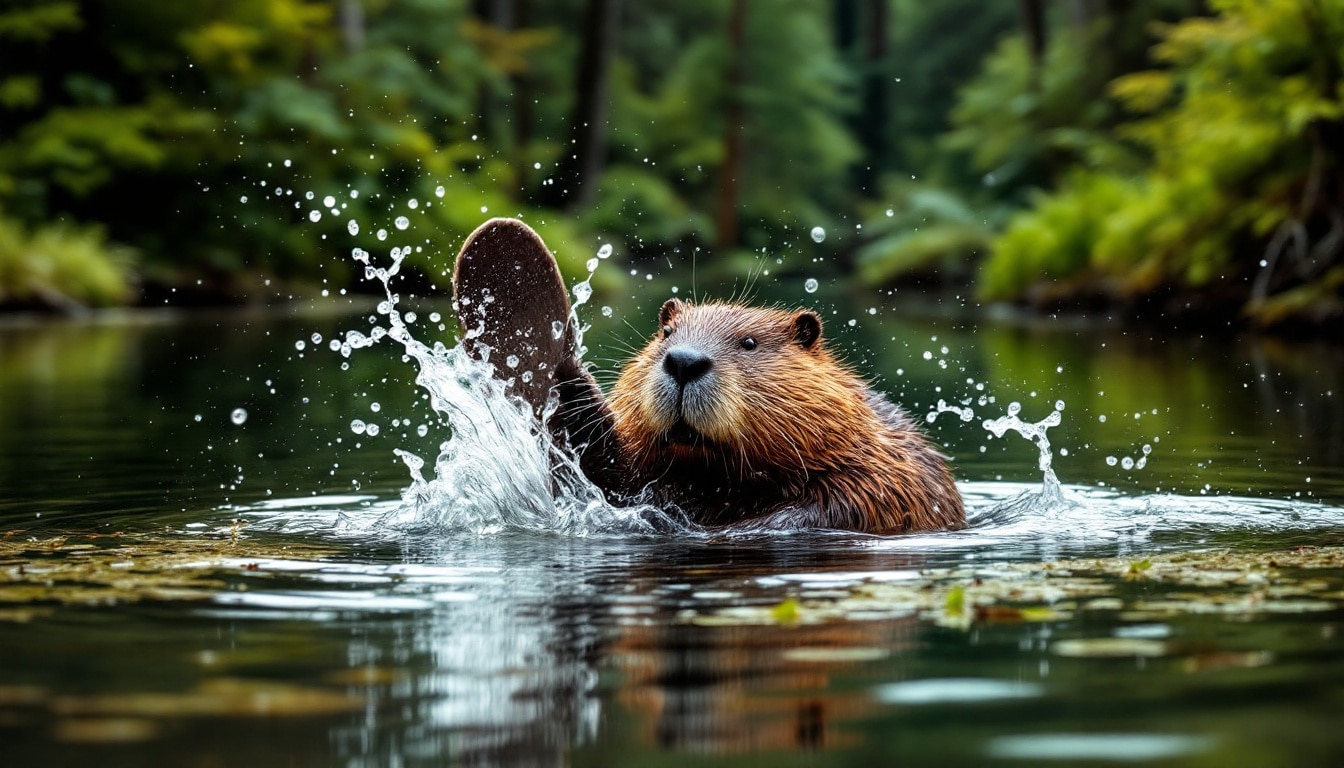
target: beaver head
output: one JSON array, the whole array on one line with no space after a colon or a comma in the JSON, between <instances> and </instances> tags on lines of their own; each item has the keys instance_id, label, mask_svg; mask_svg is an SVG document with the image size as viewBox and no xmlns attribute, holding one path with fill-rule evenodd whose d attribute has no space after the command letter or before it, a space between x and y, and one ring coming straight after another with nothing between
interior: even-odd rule
<instances>
[{"instance_id":1,"label":"beaver head","mask_svg":"<svg viewBox=\"0 0 1344 768\"><path fill-rule=\"evenodd\" d=\"M637 357L625 367L609 398L619 441L638 466L701 458L719 466L735 467L737 476L803 474L828 467L855 440L878 431L862 382L829 354L822 341L822 324L817 314L809 310L787 311L721 303L697 305L672 298L660 308L658 333Z\"/></svg>"}]
</instances>

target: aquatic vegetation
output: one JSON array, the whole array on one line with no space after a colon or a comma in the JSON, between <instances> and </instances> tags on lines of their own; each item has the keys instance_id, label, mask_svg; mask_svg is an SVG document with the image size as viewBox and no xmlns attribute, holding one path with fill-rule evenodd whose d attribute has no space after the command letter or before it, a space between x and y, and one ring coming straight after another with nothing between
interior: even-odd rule
<instances>
[{"instance_id":1,"label":"aquatic vegetation","mask_svg":"<svg viewBox=\"0 0 1344 768\"><path fill-rule=\"evenodd\" d=\"M960 629L1003 623L1064 621L1078 614L1099 612L1135 623L1186 615L1214 613L1245 616L1339 610L1344 607L1344 547L1333 546L1274 552L1195 551L1155 555L1136 562L1129 558L1072 559L927 569L889 580L855 578L854 584L834 586L841 595L810 596L805 593L777 605L739 605L687 613L684 620L696 625L717 626L796 624L882 620L909 617ZM1054 644L1053 652L1063 656L1166 656L1169 644L1149 640L1110 637L1073 639ZM1153 588L1136 594L1129 585L1139 579Z\"/></svg>"},{"instance_id":2,"label":"aquatic vegetation","mask_svg":"<svg viewBox=\"0 0 1344 768\"><path fill-rule=\"evenodd\" d=\"M229 588L230 576L262 574L280 561L297 558L316 560L339 550L316 542L264 542L231 535L215 537L155 534L72 534L39 539L26 538L21 531L7 531L0 540L0 621L27 621L50 611L43 606L64 605L105 606L146 601L208 601Z\"/></svg>"}]
</instances>

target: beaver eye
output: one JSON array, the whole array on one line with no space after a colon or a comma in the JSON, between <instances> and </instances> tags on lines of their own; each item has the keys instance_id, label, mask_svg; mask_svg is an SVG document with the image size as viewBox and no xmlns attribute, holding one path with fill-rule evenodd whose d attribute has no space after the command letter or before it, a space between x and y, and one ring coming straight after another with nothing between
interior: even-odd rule
<instances>
[{"instance_id":1,"label":"beaver eye","mask_svg":"<svg viewBox=\"0 0 1344 768\"><path fill-rule=\"evenodd\" d=\"M757 341L752 337L747 337L740 339L740 346L745 350L754 350L757 346Z\"/></svg>"},{"instance_id":2,"label":"beaver eye","mask_svg":"<svg viewBox=\"0 0 1344 768\"><path fill-rule=\"evenodd\" d=\"M673 332L674 328L670 325L665 325L661 328L664 337L670 336Z\"/></svg>"}]
</instances>

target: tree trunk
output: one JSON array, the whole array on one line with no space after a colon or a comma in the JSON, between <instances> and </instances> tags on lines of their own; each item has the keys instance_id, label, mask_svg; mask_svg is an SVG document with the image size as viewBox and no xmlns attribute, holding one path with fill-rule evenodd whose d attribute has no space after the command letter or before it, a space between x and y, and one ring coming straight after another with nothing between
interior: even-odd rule
<instances>
[{"instance_id":1,"label":"tree trunk","mask_svg":"<svg viewBox=\"0 0 1344 768\"><path fill-rule=\"evenodd\" d=\"M487 146L497 146L508 137L500 133L498 111L503 104L496 88L489 79L480 79L477 84L475 116L476 122L475 133L481 136ZM511 30L512 0L475 0L472 4L472 13L482 24L501 30ZM503 120L507 121L508 116L504 115Z\"/></svg>"},{"instance_id":2,"label":"tree trunk","mask_svg":"<svg viewBox=\"0 0 1344 768\"><path fill-rule=\"evenodd\" d=\"M530 71L523 71L512 78L513 94L514 164L517 181L513 197L522 197L524 190L531 188L530 178L532 169L526 152L532 141L534 125L532 78ZM515 0L515 28L520 29L527 29L531 22L531 13L530 0Z\"/></svg>"},{"instance_id":3,"label":"tree trunk","mask_svg":"<svg viewBox=\"0 0 1344 768\"><path fill-rule=\"evenodd\" d=\"M365 35L365 18L362 0L342 0L339 17L343 41L348 54L354 54L363 48Z\"/></svg>"},{"instance_id":4,"label":"tree trunk","mask_svg":"<svg viewBox=\"0 0 1344 768\"><path fill-rule=\"evenodd\" d=\"M554 173L536 193L536 202L545 206L567 208L590 201L595 193L606 152L608 89L610 62L615 47L620 0L587 0L575 87L575 101L569 117L568 142L559 159Z\"/></svg>"},{"instance_id":5,"label":"tree trunk","mask_svg":"<svg viewBox=\"0 0 1344 768\"><path fill-rule=\"evenodd\" d=\"M742 171L742 135L744 115L741 92L745 77L743 64L748 8L748 0L733 0L729 24L729 66L725 115L724 154L716 213L716 251L722 253L736 245L738 237L738 197L739 177Z\"/></svg>"},{"instance_id":6,"label":"tree trunk","mask_svg":"<svg viewBox=\"0 0 1344 768\"><path fill-rule=\"evenodd\" d=\"M863 57L861 98L862 106L859 116L858 134L865 151L858 178L861 191L870 195L876 192L876 183L881 171L885 167L887 151L886 130L889 124L888 73L887 68L889 11L888 0L867 0Z\"/></svg>"},{"instance_id":7,"label":"tree trunk","mask_svg":"<svg viewBox=\"0 0 1344 768\"><path fill-rule=\"evenodd\" d=\"M1033 88L1037 80L1040 68L1047 48L1047 28L1042 0L1018 0L1023 23L1023 28L1030 57L1032 61L1032 74Z\"/></svg>"}]
</instances>

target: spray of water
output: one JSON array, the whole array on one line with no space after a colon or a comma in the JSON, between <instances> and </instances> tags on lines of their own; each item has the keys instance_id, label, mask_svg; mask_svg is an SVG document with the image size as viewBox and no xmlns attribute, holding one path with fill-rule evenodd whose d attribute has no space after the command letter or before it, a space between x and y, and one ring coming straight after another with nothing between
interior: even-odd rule
<instances>
[{"instance_id":1,"label":"spray of water","mask_svg":"<svg viewBox=\"0 0 1344 768\"><path fill-rule=\"evenodd\" d=\"M430 407L448 422L452 436L440 445L431 476L426 476L423 457L399 448L396 452L410 472L411 484L403 493L401 502L373 523L375 529L492 533L510 530L530 530L577 536L655 532L673 524L669 517L648 506L621 507L607 502L601 490L585 478L573 453L555 445L545 425L558 403L548 402L539 421L525 401L507 394L505 383L494 376L487 348L483 360L473 359L460 344L449 348L439 341L431 347L414 338L390 285L408 251L394 248L390 267L375 267L368 252L355 248L352 258L364 265L366 278L380 283L385 298L376 307L386 326L376 326L368 335L351 330L334 346L342 355L387 340L400 345L419 368L415 381L428 394ZM588 279L574 287L576 309L592 295ZM571 317L580 346L583 328L574 313ZM590 264L589 280L597 266L595 258ZM361 526L360 521L348 520L346 525Z\"/></svg>"},{"instance_id":2,"label":"spray of water","mask_svg":"<svg viewBox=\"0 0 1344 768\"><path fill-rule=\"evenodd\" d=\"M1019 402L1010 402L1006 415L982 421L982 428L1000 439L1011 430L1035 444L1039 452L1038 466L1042 473L1042 485L1039 491L1029 491L998 505L980 517L990 517L1015 516L1024 513L1056 512L1076 506L1076 502L1067 497L1052 467L1053 453L1047 433L1050 428L1058 426L1062 421L1063 401L1056 401L1054 410L1039 422L1027 422L1020 417L1022 407ZM955 413L964 423L975 419L975 412L969 405L957 406L940 399L933 410L926 415L931 424L941 413Z\"/></svg>"}]
</instances>

